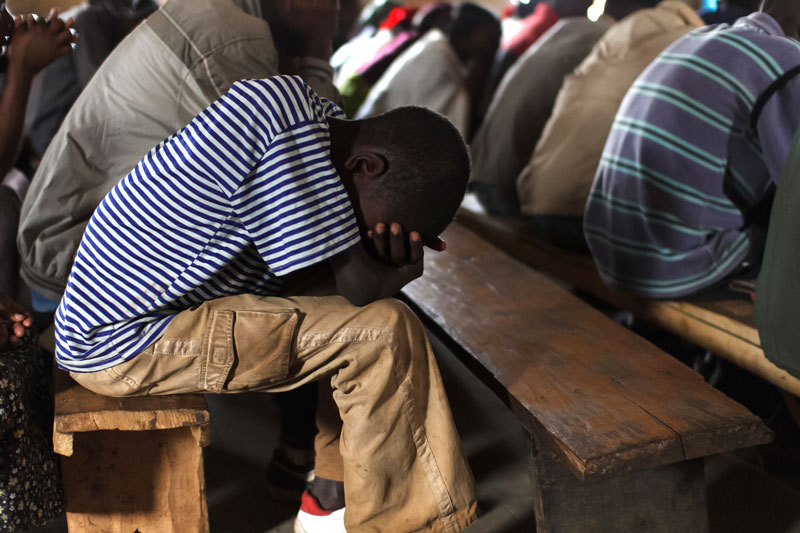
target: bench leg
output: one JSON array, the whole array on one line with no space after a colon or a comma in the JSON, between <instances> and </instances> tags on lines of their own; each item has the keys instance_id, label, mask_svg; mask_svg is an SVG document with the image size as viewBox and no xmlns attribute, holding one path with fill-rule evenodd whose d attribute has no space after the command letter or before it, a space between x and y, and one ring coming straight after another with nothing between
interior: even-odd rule
<instances>
[{"instance_id":1,"label":"bench leg","mask_svg":"<svg viewBox=\"0 0 800 533\"><path fill-rule=\"evenodd\" d=\"M534 503L537 533L624 532L672 533L676 531L704 533L708 531L706 496L702 458L610 478L586 482L580 481L563 465L547 442L541 442L531 437L531 455L530 468L534 493Z\"/></svg>"},{"instance_id":2,"label":"bench leg","mask_svg":"<svg viewBox=\"0 0 800 533\"><path fill-rule=\"evenodd\" d=\"M68 526L71 532L97 532L128 533L139 531L143 533L158 532L208 532L208 523L201 446L198 440L199 433L188 426L174 429L145 431L99 431L73 434L73 455L62 459Z\"/></svg>"}]
</instances>

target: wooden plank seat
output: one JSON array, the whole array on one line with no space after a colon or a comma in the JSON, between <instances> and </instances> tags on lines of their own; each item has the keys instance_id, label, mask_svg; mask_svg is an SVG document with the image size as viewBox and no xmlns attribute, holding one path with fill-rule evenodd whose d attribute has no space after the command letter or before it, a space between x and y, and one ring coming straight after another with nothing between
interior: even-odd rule
<instances>
[{"instance_id":1,"label":"wooden plank seat","mask_svg":"<svg viewBox=\"0 0 800 533\"><path fill-rule=\"evenodd\" d=\"M458 214L458 221L518 260L571 286L582 290L614 306L631 311L636 316L730 361L792 394L800 397L800 381L767 359L761 347L758 332L755 326L753 303L743 300L696 303L676 301L663 301L640 298L607 287L600 277L590 256L565 250L536 237L523 219L493 217L487 214L474 197L468 195Z\"/></svg>"},{"instance_id":2,"label":"wooden plank seat","mask_svg":"<svg viewBox=\"0 0 800 533\"><path fill-rule=\"evenodd\" d=\"M441 338L463 362L504 400L532 436L532 470L537 531L581 532L586 531L707 531L702 457L769 442L773 434L756 416L703 381L699 375L647 341L611 320L548 278L506 254L456 222L442 235L448 245L447 253L425 255L425 275L404 288L403 295L435 335Z\"/></svg>"},{"instance_id":3,"label":"wooden plank seat","mask_svg":"<svg viewBox=\"0 0 800 533\"><path fill-rule=\"evenodd\" d=\"M57 370L55 377L55 412L53 441L55 451L62 455L62 469L69 531L81 532L207 532L208 524L202 457L202 449L209 441L209 414L205 398L201 395L188 395L115 398L95 394L79 385L65 372Z\"/></svg>"}]
</instances>

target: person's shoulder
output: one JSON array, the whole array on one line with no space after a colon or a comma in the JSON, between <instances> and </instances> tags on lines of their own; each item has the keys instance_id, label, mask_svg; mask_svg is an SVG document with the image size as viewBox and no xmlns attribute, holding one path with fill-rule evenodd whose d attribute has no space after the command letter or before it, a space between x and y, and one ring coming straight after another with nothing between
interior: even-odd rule
<instances>
[{"instance_id":1,"label":"person's shoulder","mask_svg":"<svg viewBox=\"0 0 800 533\"><path fill-rule=\"evenodd\" d=\"M181 38L191 42L193 48L204 55L220 54L232 45L248 42L267 41L272 47L272 36L267 22L260 18L246 13L230 0L171 0L146 20L147 25L162 39L167 41Z\"/></svg>"},{"instance_id":2,"label":"person's shoulder","mask_svg":"<svg viewBox=\"0 0 800 533\"><path fill-rule=\"evenodd\" d=\"M281 75L260 79L248 79L235 82L231 87L229 93L231 97L241 99L245 105L265 108L269 109L272 114L281 116L286 127L290 127L298 124L312 122L324 122L326 116L337 116L341 114L340 109L333 103L317 95L313 89L298 76Z\"/></svg>"}]
</instances>

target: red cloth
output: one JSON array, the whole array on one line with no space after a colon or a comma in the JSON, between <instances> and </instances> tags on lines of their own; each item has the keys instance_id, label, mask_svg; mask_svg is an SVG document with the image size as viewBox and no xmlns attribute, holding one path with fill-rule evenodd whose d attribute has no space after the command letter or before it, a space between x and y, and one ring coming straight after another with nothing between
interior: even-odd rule
<instances>
[{"instance_id":1,"label":"red cloth","mask_svg":"<svg viewBox=\"0 0 800 533\"><path fill-rule=\"evenodd\" d=\"M397 7L392 9L385 20L380 24L379 29L388 29L390 30L402 22L410 21L418 9L414 7Z\"/></svg>"},{"instance_id":2,"label":"red cloth","mask_svg":"<svg viewBox=\"0 0 800 533\"><path fill-rule=\"evenodd\" d=\"M539 2L532 13L522 21L518 32L508 38L503 40L501 48L519 57L546 31L554 25L559 19L558 14L545 2Z\"/></svg>"}]
</instances>

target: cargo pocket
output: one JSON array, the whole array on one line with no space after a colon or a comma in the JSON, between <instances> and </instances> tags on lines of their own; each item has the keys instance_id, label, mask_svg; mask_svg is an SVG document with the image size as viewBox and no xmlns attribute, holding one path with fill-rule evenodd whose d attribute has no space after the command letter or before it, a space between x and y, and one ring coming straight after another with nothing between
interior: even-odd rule
<instances>
[{"instance_id":1,"label":"cargo pocket","mask_svg":"<svg viewBox=\"0 0 800 533\"><path fill-rule=\"evenodd\" d=\"M277 309L266 311L231 311L221 310L212 312L207 377L207 386L210 390L218 392L228 392L263 389L286 380L294 357L294 342L299 321L299 312L294 309Z\"/></svg>"}]
</instances>

